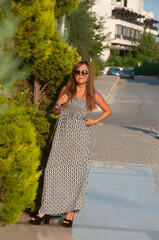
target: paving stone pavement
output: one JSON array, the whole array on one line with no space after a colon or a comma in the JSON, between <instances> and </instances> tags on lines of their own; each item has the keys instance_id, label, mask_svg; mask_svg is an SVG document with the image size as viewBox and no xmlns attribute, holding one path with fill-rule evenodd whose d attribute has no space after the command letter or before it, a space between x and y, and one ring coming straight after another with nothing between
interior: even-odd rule
<instances>
[{"instance_id":1,"label":"paving stone pavement","mask_svg":"<svg viewBox=\"0 0 159 240\"><path fill-rule=\"evenodd\" d=\"M110 117L106 119L100 124L92 127L91 136L91 161L92 165L98 165L103 163L124 164L136 165L151 166L159 166L159 139L154 138L154 133L150 129L150 127L159 128L159 117L159 108L158 106L159 102L155 101L149 101L145 104L139 99L134 100L133 96L132 97L131 101L127 100L122 100L115 102L113 100L113 94L117 91L120 84L119 78L107 76L100 76L95 82L95 86L98 92L100 92L107 101L112 109L113 113ZM98 109L92 113L90 113L87 115L95 120L102 112ZM134 101L138 104L139 112L136 112L136 104L134 104Z\"/></svg>"},{"instance_id":2,"label":"paving stone pavement","mask_svg":"<svg viewBox=\"0 0 159 240\"><path fill-rule=\"evenodd\" d=\"M158 108L152 110L152 106L157 105L157 100L149 107L143 105L142 110L138 101L140 113L145 106L144 120L142 115L136 113L133 105L128 113L128 111L132 103L128 101L122 100L115 102L113 98L115 93L119 86L119 79L114 77L109 78L102 76L95 82L96 88L104 97L108 102L113 110L113 114L99 125L92 127L91 148L91 163L92 163L85 207L80 213L75 215L73 228L67 229L61 227L61 223L62 219L52 218L49 225L42 224L38 226L31 225L27 222L30 218L27 214L23 213L16 224L4 227L0 227L0 240L95 240L97 239L102 240L159 240L159 167L153 167L158 165L158 161L159 152L158 148L159 140L154 138L153 134L149 129L149 125L156 127L158 122L154 111L158 113ZM95 119L101 112L98 110L88 114L91 117ZM143 166L130 166L132 165L145 165ZM153 166L148 168L147 165ZM118 165L113 164L118 162Z\"/></svg>"}]
</instances>

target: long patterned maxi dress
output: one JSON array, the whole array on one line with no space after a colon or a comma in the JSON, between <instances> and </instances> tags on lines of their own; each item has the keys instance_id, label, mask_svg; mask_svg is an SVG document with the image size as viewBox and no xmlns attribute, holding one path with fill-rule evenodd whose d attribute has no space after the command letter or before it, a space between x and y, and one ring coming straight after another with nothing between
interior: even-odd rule
<instances>
[{"instance_id":1,"label":"long patterned maxi dress","mask_svg":"<svg viewBox=\"0 0 159 240\"><path fill-rule=\"evenodd\" d=\"M70 211L74 211L76 212L83 208L85 201L86 191L88 183L89 171L90 166L89 163L89 146L90 128L86 126L84 119L85 119L87 111L86 106L86 100L78 98L71 99L66 107L62 107L61 110L57 127L55 133L51 150L45 171L43 191L41 206L39 210L39 213L47 214L55 216L62 215Z\"/></svg>"}]
</instances>

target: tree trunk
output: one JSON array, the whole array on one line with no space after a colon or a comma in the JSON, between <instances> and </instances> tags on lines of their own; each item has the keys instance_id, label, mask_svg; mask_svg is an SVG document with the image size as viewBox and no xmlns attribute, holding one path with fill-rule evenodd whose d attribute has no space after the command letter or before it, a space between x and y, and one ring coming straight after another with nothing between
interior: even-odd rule
<instances>
[{"instance_id":1,"label":"tree trunk","mask_svg":"<svg viewBox=\"0 0 159 240\"><path fill-rule=\"evenodd\" d=\"M39 99L40 87L40 83L35 77L34 79L34 96L33 101L35 105L36 103L37 107L38 109L39 107Z\"/></svg>"},{"instance_id":2,"label":"tree trunk","mask_svg":"<svg viewBox=\"0 0 159 240\"><path fill-rule=\"evenodd\" d=\"M62 18L61 31L62 37L64 35L65 25L65 14Z\"/></svg>"},{"instance_id":3,"label":"tree trunk","mask_svg":"<svg viewBox=\"0 0 159 240\"><path fill-rule=\"evenodd\" d=\"M84 56L87 61L89 60L88 51L88 49L86 47L84 50Z\"/></svg>"}]
</instances>

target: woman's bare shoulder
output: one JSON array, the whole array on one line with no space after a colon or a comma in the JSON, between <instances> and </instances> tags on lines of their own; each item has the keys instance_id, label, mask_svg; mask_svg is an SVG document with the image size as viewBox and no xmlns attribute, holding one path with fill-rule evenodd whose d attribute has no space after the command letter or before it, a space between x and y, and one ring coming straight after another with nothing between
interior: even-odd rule
<instances>
[{"instance_id":1,"label":"woman's bare shoulder","mask_svg":"<svg viewBox=\"0 0 159 240\"><path fill-rule=\"evenodd\" d=\"M95 92L95 96L94 94L95 100L100 100L102 98L103 99L102 95L96 91Z\"/></svg>"},{"instance_id":2,"label":"woman's bare shoulder","mask_svg":"<svg viewBox=\"0 0 159 240\"><path fill-rule=\"evenodd\" d=\"M66 86L63 86L61 90L58 98L59 98L64 94L66 90Z\"/></svg>"},{"instance_id":3,"label":"woman's bare shoulder","mask_svg":"<svg viewBox=\"0 0 159 240\"><path fill-rule=\"evenodd\" d=\"M67 87L65 86L63 86L61 90L61 91L65 91Z\"/></svg>"}]
</instances>

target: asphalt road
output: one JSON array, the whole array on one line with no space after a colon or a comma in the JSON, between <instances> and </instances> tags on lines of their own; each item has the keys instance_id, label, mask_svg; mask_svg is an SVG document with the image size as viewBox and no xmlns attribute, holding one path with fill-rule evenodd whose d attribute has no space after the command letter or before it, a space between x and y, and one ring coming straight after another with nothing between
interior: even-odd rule
<instances>
[{"instance_id":1,"label":"asphalt road","mask_svg":"<svg viewBox=\"0 0 159 240\"><path fill-rule=\"evenodd\" d=\"M148 166L159 166L159 139L156 139L154 133L150 130L151 127L159 131L159 81L157 78L149 77L135 77L134 80L121 79L119 83L109 95L108 103L112 109L113 114L101 123L103 124L92 127L91 146L91 162L97 164L106 163L126 164ZM104 90L104 85L106 89L109 76L105 76L97 80L96 89L103 94ZM89 114L91 118L97 118L100 113L102 112L99 111ZM101 80L102 84L99 84Z\"/></svg>"}]
</instances>

